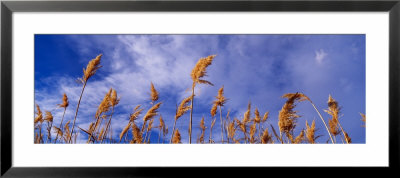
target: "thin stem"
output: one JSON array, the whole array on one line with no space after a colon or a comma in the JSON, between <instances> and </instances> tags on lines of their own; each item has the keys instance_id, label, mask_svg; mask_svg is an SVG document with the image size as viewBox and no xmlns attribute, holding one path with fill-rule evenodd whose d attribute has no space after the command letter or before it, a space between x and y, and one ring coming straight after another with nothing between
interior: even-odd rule
<instances>
[{"instance_id":1,"label":"thin stem","mask_svg":"<svg viewBox=\"0 0 400 178\"><path fill-rule=\"evenodd\" d=\"M42 140L42 144L43 143L41 135L42 135L41 132L42 129L41 128L42 124L40 124L39 127L39 142L40 144Z\"/></svg>"},{"instance_id":2,"label":"thin stem","mask_svg":"<svg viewBox=\"0 0 400 178\"><path fill-rule=\"evenodd\" d=\"M62 124L66 110L66 108L65 106L62 118L59 129L62 129ZM57 132L56 138L54 142L55 144L58 138L59 132Z\"/></svg>"},{"instance_id":3,"label":"thin stem","mask_svg":"<svg viewBox=\"0 0 400 178\"><path fill-rule=\"evenodd\" d=\"M161 125L159 131L160 129L159 133L158 138L158 143L160 143L160 140L162 128Z\"/></svg>"},{"instance_id":4,"label":"thin stem","mask_svg":"<svg viewBox=\"0 0 400 178\"><path fill-rule=\"evenodd\" d=\"M328 133L333 144L335 144L335 143L329 130L327 126L325 121L324 120L322 116L316 107L313 103L313 102L310 101L311 104L314 108L323 122L324 125Z\"/></svg>"},{"instance_id":5,"label":"thin stem","mask_svg":"<svg viewBox=\"0 0 400 178\"><path fill-rule=\"evenodd\" d=\"M343 144L344 144L343 136L341 135L340 134L340 138Z\"/></svg>"},{"instance_id":6,"label":"thin stem","mask_svg":"<svg viewBox=\"0 0 400 178\"><path fill-rule=\"evenodd\" d=\"M344 131L339 121L338 122L338 123L341 129L343 135L344 135ZM348 145L349 143L349 142L346 136L345 139L345 140Z\"/></svg>"},{"instance_id":7,"label":"thin stem","mask_svg":"<svg viewBox=\"0 0 400 178\"><path fill-rule=\"evenodd\" d=\"M221 141L222 139L221 144L225 143L224 142L223 137L223 126L222 117L222 113L221 106L219 106L220 113L221 127Z\"/></svg>"},{"instance_id":8,"label":"thin stem","mask_svg":"<svg viewBox=\"0 0 400 178\"><path fill-rule=\"evenodd\" d=\"M110 132L109 137L110 135L109 140L110 141L108 142L113 143L113 138L112 140L113 136L112 138L113 129L112 131L112 125L110 125ZM128 133L127 132L127 134L128 134Z\"/></svg>"},{"instance_id":9,"label":"thin stem","mask_svg":"<svg viewBox=\"0 0 400 178\"><path fill-rule=\"evenodd\" d=\"M258 128L259 132L258 130L259 135L259 139L261 144L261 132L260 134L261 130L261 123L262 122L258 123L259 129Z\"/></svg>"},{"instance_id":10,"label":"thin stem","mask_svg":"<svg viewBox=\"0 0 400 178\"><path fill-rule=\"evenodd\" d=\"M248 140L247 136L246 132L247 134L246 125L244 125L245 130L244 131L245 140L245 144L247 144L247 140Z\"/></svg>"},{"instance_id":11,"label":"thin stem","mask_svg":"<svg viewBox=\"0 0 400 178\"><path fill-rule=\"evenodd\" d=\"M164 131L162 134L162 144L164 144Z\"/></svg>"},{"instance_id":12,"label":"thin stem","mask_svg":"<svg viewBox=\"0 0 400 178\"><path fill-rule=\"evenodd\" d=\"M79 98L77 106L75 115L72 128L70 134L71 136L69 140L69 143L72 143L72 137L71 139L74 129L76 120L79 108L80 103L82 98L83 93L87 83L86 80L83 85L82 92L81 90L80 98Z\"/></svg>"},{"instance_id":13,"label":"thin stem","mask_svg":"<svg viewBox=\"0 0 400 178\"><path fill-rule=\"evenodd\" d=\"M51 122L50 126L48 121L48 137L46 143L50 142L51 144L51 130L53 122Z\"/></svg>"},{"instance_id":14,"label":"thin stem","mask_svg":"<svg viewBox=\"0 0 400 178\"><path fill-rule=\"evenodd\" d=\"M143 134L145 127L147 121L144 121L144 122L141 129L141 133L143 136Z\"/></svg>"},{"instance_id":15,"label":"thin stem","mask_svg":"<svg viewBox=\"0 0 400 178\"><path fill-rule=\"evenodd\" d=\"M224 125L225 133L227 140L228 145L230 142L230 140L228 130L228 125L226 124L226 120L224 120ZM229 124L229 121L228 122Z\"/></svg>"},{"instance_id":16,"label":"thin stem","mask_svg":"<svg viewBox=\"0 0 400 178\"><path fill-rule=\"evenodd\" d=\"M148 135L147 143L150 143L151 133L152 133L150 129L149 137Z\"/></svg>"},{"instance_id":17,"label":"thin stem","mask_svg":"<svg viewBox=\"0 0 400 178\"><path fill-rule=\"evenodd\" d=\"M209 141L210 145L212 142L212 127L210 127L210 135L209 138L210 136Z\"/></svg>"},{"instance_id":18,"label":"thin stem","mask_svg":"<svg viewBox=\"0 0 400 178\"><path fill-rule=\"evenodd\" d=\"M178 119L175 119L172 133L170 143L172 143L173 135L174 137L175 128L177 120Z\"/></svg>"},{"instance_id":19,"label":"thin stem","mask_svg":"<svg viewBox=\"0 0 400 178\"><path fill-rule=\"evenodd\" d=\"M189 144L191 144L192 128L192 118L193 108L194 96L194 92L195 84L193 81L192 90L192 96L193 96L191 100L191 109L190 116L189 131Z\"/></svg>"},{"instance_id":20,"label":"thin stem","mask_svg":"<svg viewBox=\"0 0 400 178\"><path fill-rule=\"evenodd\" d=\"M107 122L105 133L104 131L103 136L101 140L101 143L103 143L103 139L106 137L108 130L109 126L110 128L111 121L114 111L114 105L112 108L112 112L109 119L108 124Z\"/></svg>"},{"instance_id":21,"label":"thin stem","mask_svg":"<svg viewBox=\"0 0 400 178\"><path fill-rule=\"evenodd\" d=\"M148 127L147 127L144 139L143 138L143 143L146 143L147 136L148 132L149 132Z\"/></svg>"}]
</instances>

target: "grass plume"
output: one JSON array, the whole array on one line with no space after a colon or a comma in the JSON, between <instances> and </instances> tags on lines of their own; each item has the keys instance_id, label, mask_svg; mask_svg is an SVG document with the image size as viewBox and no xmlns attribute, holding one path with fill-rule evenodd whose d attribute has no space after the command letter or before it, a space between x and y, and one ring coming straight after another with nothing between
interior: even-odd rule
<instances>
[{"instance_id":1,"label":"grass plume","mask_svg":"<svg viewBox=\"0 0 400 178\"><path fill-rule=\"evenodd\" d=\"M203 84L214 85L210 82L202 79L205 75L206 77L206 68L210 65L211 65L213 60L216 55L211 55L209 56L204 58L200 58L193 69L192 68L191 77L193 82L192 85L192 95L190 110L191 110L190 114L189 129L189 144L191 144L192 130L192 123L193 107L193 103L195 92L194 90L197 83L199 84Z\"/></svg>"},{"instance_id":2,"label":"grass plume","mask_svg":"<svg viewBox=\"0 0 400 178\"><path fill-rule=\"evenodd\" d=\"M90 78L95 74L98 69L102 67L100 64L101 60L102 54L99 54L98 56L90 61L87 66L86 69L83 69L83 77L79 79L77 79L81 82L82 86L83 84L80 96L78 102L75 114L71 131L70 135L72 135L74 131L75 124L79 109L79 107L84 91L86 86L89 79ZM68 142L71 143L72 143L71 136Z\"/></svg>"}]
</instances>

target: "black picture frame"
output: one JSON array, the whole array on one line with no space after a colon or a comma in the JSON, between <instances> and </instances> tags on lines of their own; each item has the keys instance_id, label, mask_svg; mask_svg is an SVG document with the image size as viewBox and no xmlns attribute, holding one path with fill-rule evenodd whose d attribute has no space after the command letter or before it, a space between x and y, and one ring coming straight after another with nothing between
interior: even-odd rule
<instances>
[{"instance_id":1,"label":"black picture frame","mask_svg":"<svg viewBox=\"0 0 400 178\"><path fill-rule=\"evenodd\" d=\"M389 168L394 169L399 168L399 138L400 132L398 119L400 115L400 106L397 101L400 101L400 49L399 45L400 41L400 0L394 0L386 1L382 0L346 1L337 1L328 0L310 1L306 0L298 1L290 1L262 0L260 1L1 1L1 8L1 105L0 109L1 125L1 176L8 177L110 177L157 176L175 175L175 168L138 168L104 167L46 168L23 168L13 167L12 162L12 42L12 22L13 12L102 12L143 11L160 11L164 12L169 11L205 11L203 12L212 11L285 11L308 12L313 11L330 12L389 12L389 109ZM192 175L197 174L199 170L193 170Z\"/></svg>"}]
</instances>

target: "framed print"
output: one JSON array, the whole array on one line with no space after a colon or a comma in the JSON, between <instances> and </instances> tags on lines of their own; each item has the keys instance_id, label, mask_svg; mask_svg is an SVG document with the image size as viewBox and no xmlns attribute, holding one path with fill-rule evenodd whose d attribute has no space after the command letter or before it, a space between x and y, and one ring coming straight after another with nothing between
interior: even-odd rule
<instances>
[{"instance_id":1,"label":"framed print","mask_svg":"<svg viewBox=\"0 0 400 178\"><path fill-rule=\"evenodd\" d=\"M5 176L29 177L64 176L90 177L165 176L174 173L176 167L194 168L271 167L362 167L397 168L399 159L397 110L399 57L399 1L154 1L2 1L1 9L1 174Z\"/></svg>"}]
</instances>

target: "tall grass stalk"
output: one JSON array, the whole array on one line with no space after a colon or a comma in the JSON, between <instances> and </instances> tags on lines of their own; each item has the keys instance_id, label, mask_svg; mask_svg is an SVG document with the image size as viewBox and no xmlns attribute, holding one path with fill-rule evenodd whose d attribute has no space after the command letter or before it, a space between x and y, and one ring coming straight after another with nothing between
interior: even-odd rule
<instances>
[{"instance_id":1,"label":"tall grass stalk","mask_svg":"<svg viewBox=\"0 0 400 178\"><path fill-rule=\"evenodd\" d=\"M84 91L87 84L88 79L94 75L99 68L101 68L100 62L102 55L103 54L101 54L96 57L96 58L91 60L88 64L86 68L87 69L83 69L83 73L84 73L83 77L78 80L82 83L83 83L83 85L80 96L78 102L74 118L73 123L73 125L70 133L71 135L73 134L77 116L78 114L79 107ZM71 136L69 139L69 143L72 143Z\"/></svg>"}]
</instances>

